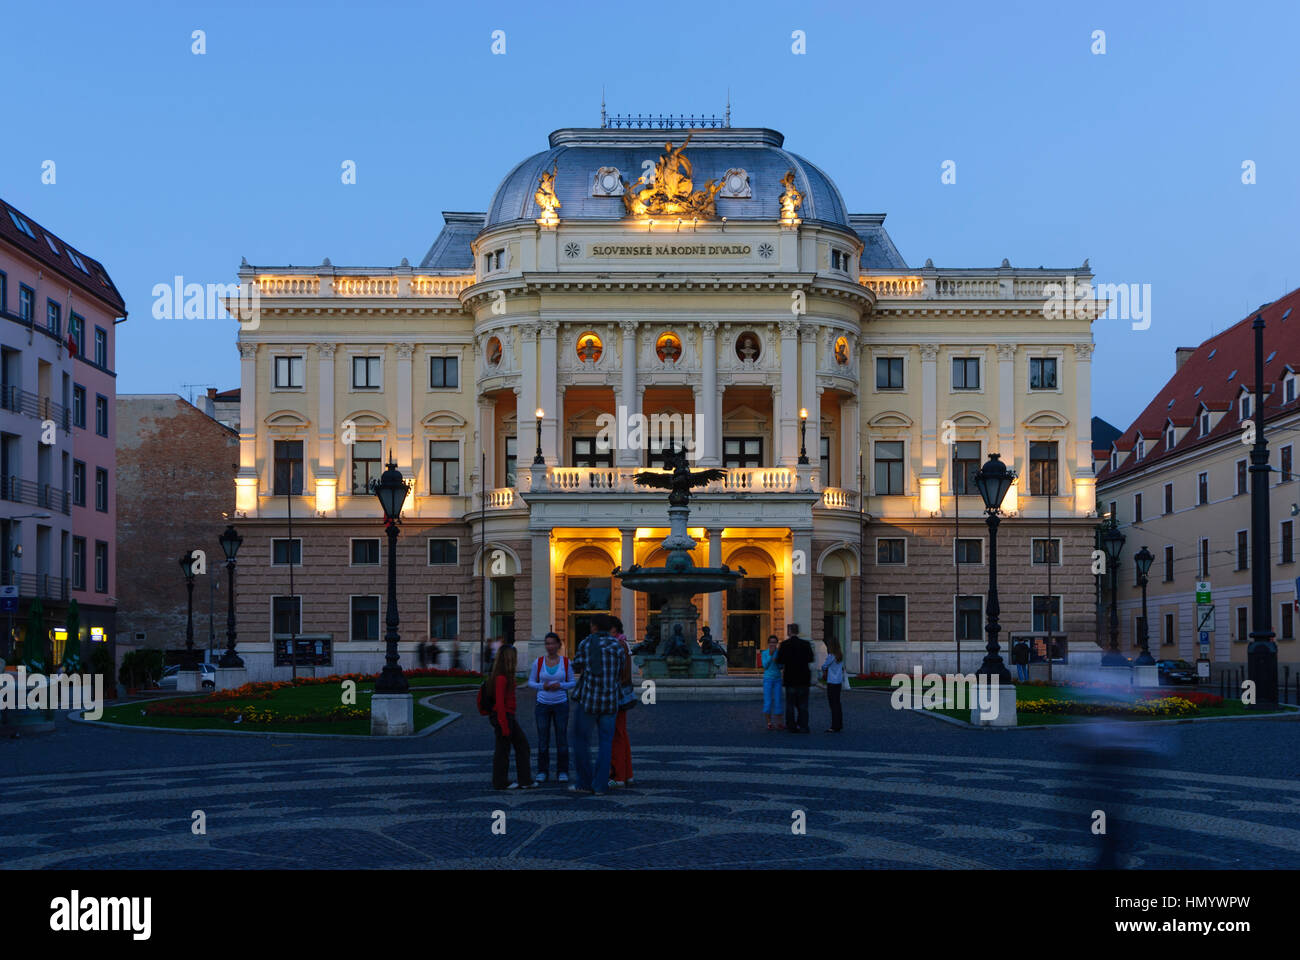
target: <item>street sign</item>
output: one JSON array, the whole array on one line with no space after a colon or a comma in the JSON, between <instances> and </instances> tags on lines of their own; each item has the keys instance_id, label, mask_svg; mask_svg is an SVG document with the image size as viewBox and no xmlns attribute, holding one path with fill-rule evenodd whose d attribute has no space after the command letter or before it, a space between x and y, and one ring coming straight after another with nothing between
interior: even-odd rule
<instances>
[{"instance_id":1,"label":"street sign","mask_svg":"<svg viewBox=\"0 0 1300 960\"><path fill-rule=\"evenodd\" d=\"M1211 590L1211 583L1208 581L1198 581L1195 586L1196 602L1199 605L1206 605L1212 603Z\"/></svg>"},{"instance_id":2,"label":"street sign","mask_svg":"<svg viewBox=\"0 0 1300 960\"><path fill-rule=\"evenodd\" d=\"M1214 631L1214 617L1215 607L1211 604L1198 604L1197 609L1197 630L1206 633Z\"/></svg>"},{"instance_id":3,"label":"street sign","mask_svg":"<svg viewBox=\"0 0 1300 960\"><path fill-rule=\"evenodd\" d=\"M1208 660L1200 660L1197 664L1197 668L1198 678L1210 679L1210 664Z\"/></svg>"},{"instance_id":4,"label":"street sign","mask_svg":"<svg viewBox=\"0 0 1300 960\"><path fill-rule=\"evenodd\" d=\"M0 597L7 598L18 598L18 587L15 585L5 585L0 587Z\"/></svg>"}]
</instances>

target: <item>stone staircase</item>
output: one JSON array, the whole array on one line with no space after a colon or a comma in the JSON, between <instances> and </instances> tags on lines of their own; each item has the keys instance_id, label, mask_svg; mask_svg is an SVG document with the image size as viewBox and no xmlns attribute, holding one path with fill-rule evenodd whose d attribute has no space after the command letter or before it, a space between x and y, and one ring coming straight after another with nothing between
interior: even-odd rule
<instances>
[{"instance_id":1,"label":"stone staircase","mask_svg":"<svg viewBox=\"0 0 1300 960\"><path fill-rule=\"evenodd\" d=\"M674 701L691 700L702 701L752 699L762 700L762 674L720 675L712 679L698 678L661 678L654 680L656 701ZM634 682L639 693L641 686L639 679Z\"/></svg>"}]
</instances>

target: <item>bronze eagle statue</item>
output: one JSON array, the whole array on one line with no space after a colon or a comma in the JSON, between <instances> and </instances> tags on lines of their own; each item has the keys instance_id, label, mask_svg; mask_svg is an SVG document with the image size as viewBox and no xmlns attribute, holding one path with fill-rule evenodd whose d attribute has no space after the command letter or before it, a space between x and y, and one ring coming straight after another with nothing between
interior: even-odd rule
<instances>
[{"instance_id":1,"label":"bronze eagle statue","mask_svg":"<svg viewBox=\"0 0 1300 960\"><path fill-rule=\"evenodd\" d=\"M726 476L725 470L715 468L710 468L693 471L688 466L685 449L678 450L675 445L670 445L664 456L665 467L670 468L672 472L667 474L658 472L642 471L636 474L634 479L635 485L670 490L669 503L673 506L688 506L691 491L694 487L701 487Z\"/></svg>"}]
</instances>

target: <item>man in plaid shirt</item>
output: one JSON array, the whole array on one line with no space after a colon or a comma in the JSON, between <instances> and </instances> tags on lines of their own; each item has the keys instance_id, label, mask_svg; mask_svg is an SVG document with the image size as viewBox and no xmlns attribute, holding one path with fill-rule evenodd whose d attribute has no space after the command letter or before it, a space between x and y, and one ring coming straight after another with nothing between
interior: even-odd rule
<instances>
[{"instance_id":1,"label":"man in plaid shirt","mask_svg":"<svg viewBox=\"0 0 1300 960\"><path fill-rule=\"evenodd\" d=\"M569 787L570 791L603 795L607 793L613 740L618 711L618 695L625 651L623 647L611 633L613 621L609 615L597 614L592 619L593 633L581 642L571 665L579 680L574 736L577 782ZM592 766L591 742L594 738L597 742L596 761Z\"/></svg>"}]
</instances>

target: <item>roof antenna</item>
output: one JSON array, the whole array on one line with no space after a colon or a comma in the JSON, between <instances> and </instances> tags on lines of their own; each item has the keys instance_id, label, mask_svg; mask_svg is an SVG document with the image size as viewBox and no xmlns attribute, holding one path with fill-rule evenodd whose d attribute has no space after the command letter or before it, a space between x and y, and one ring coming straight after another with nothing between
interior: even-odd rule
<instances>
[{"instance_id":1,"label":"roof antenna","mask_svg":"<svg viewBox=\"0 0 1300 960\"><path fill-rule=\"evenodd\" d=\"M725 128L731 128L731 115L730 94L730 90L728 86L727 91L726 109L725 118Z\"/></svg>"},{"instance_id":2,"label":"roof antenna","mask_svg":"<svg viewBox=\"0 0 1300 960\"><path fill-rule=\"evenodd\" d=\"M601 116L601 128L604 129L607 125L606 115L605 92L604 84L602 84Z\"/></svg>"}]
</instances>

